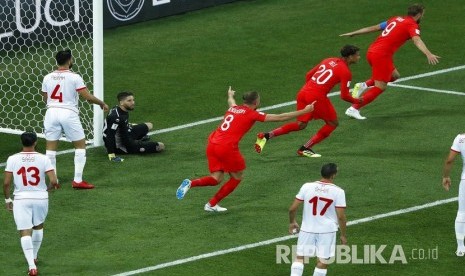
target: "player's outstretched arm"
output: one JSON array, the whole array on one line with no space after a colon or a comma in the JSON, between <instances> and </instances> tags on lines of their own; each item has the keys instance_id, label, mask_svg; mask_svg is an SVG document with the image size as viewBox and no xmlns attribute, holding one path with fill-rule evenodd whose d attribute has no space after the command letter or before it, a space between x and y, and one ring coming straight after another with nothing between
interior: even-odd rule
<instances>
[{"instance_id":1,"label":"player's outstretched arm","mask_svg":"<svg viewBox=\"0 0 465 276\"><path fill-rule=\"evenodd\" d=\"M425 44L420 37L421 36L415 36L411 38L414 44L421 52L425 54L428 60L428 63L434 65L438 63L439 63L439 59L440 57L431 53Z\"/></svg>"},{"instance_id":2,"label":"player's outstretched arm","mask_svg":"<svg viewBox=\"0 0 465 276\"><path fill-rule=\"evenodd\" d=\"M289 120L313 111L314 109L314 105L316 102L315 100L314 102L306 106L304 109L296 111L278 114L267 114L264 121L267 122L273 122L284 121Z\"/></svg>"},{"instance_id":3,"label":"player's outstretched arm","mask_svg":"<svg viewBox=\"0 0 465 276\"><path fill-rule=\"evenodd\" d=\"M234 98L235 92L236 91L232 90L231 86L229 86L228 93L228 103L229 107L236 106L236 102Z\"/></svg>"},{"instance_id":4,"label":"player's outstretched arm","mask_svg":"<svg viewBox=\"0 0 465 276\"><path fill-rule=\"evenodd\" d=\"M92 95L87 88L80 90L79 93L83 98L92 103L95 104L99 105L106 113L109 109L108 105L101 100Z\"/></svg>"},{"instance_id":5,"label":"player's outstretched arm","mask_svg":"<svg viewBox=\"0 0 465 276\"><path fill-rule=\"evenodd\" d=\"M347 36L352 37L357 35L369 33L382 30L379 24L376 25L359 29L358 30L347 33L341 34L338 36Z\"/></svg>"}]
</instances>

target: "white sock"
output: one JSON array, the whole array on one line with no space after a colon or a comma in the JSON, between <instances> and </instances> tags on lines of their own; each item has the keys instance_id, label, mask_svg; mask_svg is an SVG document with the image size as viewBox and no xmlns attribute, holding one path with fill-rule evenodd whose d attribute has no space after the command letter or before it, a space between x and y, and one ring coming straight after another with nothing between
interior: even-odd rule
<instances>
[{"instance_id":1,"label":"white sock","mask_svg":"<svg viewBox=\"0 0 465 276\"><path fill-rule=\"evenodd\" d=\"M75 151L75 155L74 160L75 168L74 181L78 183L82 182L83 175L83 171L85 166L86 160L86 149L76 149Z\"/></svg>"},{"instance_id":2,"label":"white sock","mask_svg":"<svg viewBox=\"0 0 465 276\"><path fill-rule=\"evenodd\" d=\"M57 175L56 160L56 151L54 151L46 150L46 156L49 157L50 160L55 170L55 174Z\"/></svg>"},{"instance_id":3,"label":"white sock","mask_svg":"<svg viewBox=\"0 0 465 276\"><path fill-rule=\"evenodd\" d=\"M455 231L457 242L457 247L459 251L465 251L464 238L465 240L465 212L458 211L457 214L455 222Z\"/></svg>"},{"instance_id":4,"label":"white sock","mask_svg":"<svg viewBox=\"0 0 465 276\"><path fill-rule=\"evenodd\" d=\"M327 269L322 269L315 267L314 273L313 276L325 276L327 273Z\"/></svg>"},{"instance_id":5,"label":"white sock","mask_svg":"<svg viewBox=\"0 0 465 276\"><path fill-rule=\"evenodd\" d=\"M34 259L37 259L39 249L40 249L43 238L43 229L39 229L41 230L33 230L32 235L32 241L33 247Z\"/></svg>"},{"instance_id":6,"label":"white sock","mask_svg":"<svg viewBox=\"0 0 465 276\"><path fill-rule=\"evenodd\" d=\"M291 266L291 276L302 276L304 268L304 264L300 262L293 262Z\"/></svg>"},{"instance_id":7,"label":"white sock","mask_svg":"<svg viewBox=\"0 0 465 276\"><path fill-rule=\"evenodd\" d=\"M34 257L32 240L31 236L23 236L25 237L21 237L21 244L23 252L29 266L29 269L36 269L36 266L34 262Z\"/></svg>"}]
</instances>

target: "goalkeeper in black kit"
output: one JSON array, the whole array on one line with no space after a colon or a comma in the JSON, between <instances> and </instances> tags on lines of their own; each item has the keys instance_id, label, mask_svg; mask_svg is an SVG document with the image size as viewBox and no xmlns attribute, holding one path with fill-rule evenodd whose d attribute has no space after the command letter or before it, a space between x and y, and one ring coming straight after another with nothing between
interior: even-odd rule
<instances>
[{"instance_id":1,"label":"goalkeeper in black kit","mask_svg":"<svg viewBox=\"0 0 465 276\"><path fill-rule=\"evenodd\" d=\"M166 148L163 143L159 142L150 141L150 137L146 135L153 127L152 123L148 122L139 124L133 124L129 123L129 111L133 111L135 104L133 92L120 92L117 96L119 104L110 110L104 122L103 138L108 155L110 161L117 162L122 162L124 159L115 154L142 154L157 153L162 151Z\"/></svg>"}]
</instances>

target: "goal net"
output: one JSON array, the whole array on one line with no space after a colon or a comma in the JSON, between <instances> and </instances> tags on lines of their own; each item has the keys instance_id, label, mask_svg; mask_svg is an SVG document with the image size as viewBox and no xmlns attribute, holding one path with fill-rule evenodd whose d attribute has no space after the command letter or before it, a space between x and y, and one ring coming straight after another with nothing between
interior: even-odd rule
<instances>
[{"instance_id":1,"label":"goal net","mask_svg":"<svg viewBox=\"0 0 465 276\"><path fill-rule=\"evenodd\" d=\"M59 50L71 49L74 60L73 70L81 75L90 91L99 98L103 99L103 76L102 9L102 0L12 0L0 2L0 132L18 134L31 129L43 137L43 119L46 110L41 91L43 77L56 69L55 55ZM101 145L101 134L103 114L98 108L80 98L80 116L85 132L87 141L96 145ZM94 18L93 14L99 15Z\"/></svg>"}]
</instances>

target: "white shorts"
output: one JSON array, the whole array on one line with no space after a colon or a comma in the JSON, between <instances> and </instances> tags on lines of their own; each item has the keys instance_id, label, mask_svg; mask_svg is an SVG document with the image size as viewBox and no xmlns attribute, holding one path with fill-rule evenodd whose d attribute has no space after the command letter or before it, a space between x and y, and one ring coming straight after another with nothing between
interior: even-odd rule
<instances>
[{"instance_id":1,"label":"white shorts","mask_svg":"<svg viewBox=\"0 0 465 276\"><path fill-rule=\"evenodd\" d=\"M48 213L48 199L19 199L13 201L13 213L15 222L17 226L17 230L24 230L31 229L35 226L42 224L45 220Z\"/></svg>"},{"instance_id":2,"label":"white shorts","mask_svg":"<svg viewBox=\"0 0 465 276\"><path fill-rule=\"evenodd\" d=\"M65 134L67 139L71 141L78 141L84 139L85 137L84 131L78 114L74 111L64 108L59 108L53 107L47 109L45 116L44 122L45 136L46 140L51 141L56 141L60 139L63 131Z\"/></svg>"},{"instance_id":3,"label":"white shorts","mask_svg":"<svg viewBox=\"0 0 465 276\"><path fill-rule=\"evenodd\" d=\"M296 252L298 256L314 257L317 256L318 258L327 259L335 256L336 242L336 232L324 233L312 233L300 231L299 234L297 244L297 248Z\"/></svg>"}]
</instances>

